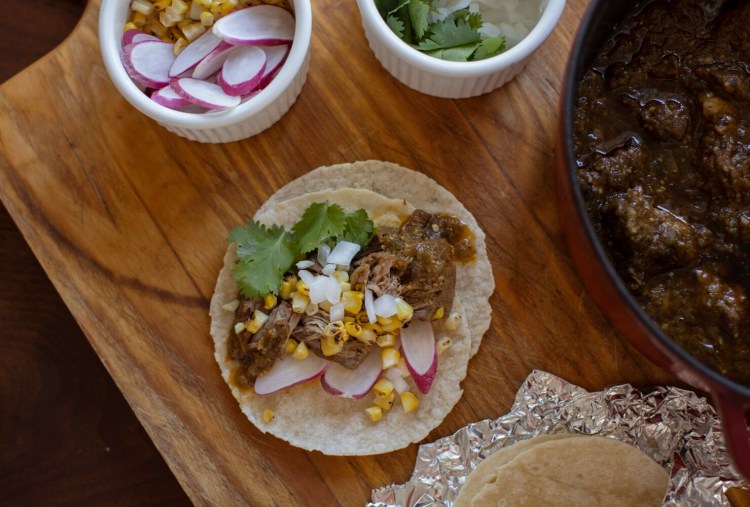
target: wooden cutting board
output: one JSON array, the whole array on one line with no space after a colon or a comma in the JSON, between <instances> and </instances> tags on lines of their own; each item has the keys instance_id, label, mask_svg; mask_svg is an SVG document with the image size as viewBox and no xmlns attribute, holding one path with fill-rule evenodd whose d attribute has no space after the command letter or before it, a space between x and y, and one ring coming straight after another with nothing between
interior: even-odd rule
<instances>
[{"instance_id":1,"label":"wooden cutting board","mask_svg":"<svg viewBox=\"0 0 750 507\"><path fill-rule=\"evenodd\" d=\"M198 505L361 505L369 499L372 488L409 479L418 446L380 456L346 458L299 450L274 437L261 434L245 419L220 376L209 335L208 305L222 261L228 229L245 221L278 187L318 166L369 159L388 160L426 173L458 196L486 230L496 286L492 325L470 366L463 399L427 440L446 436L467 423L505 414L522 382L533 368L547 370L593 391L622 381L642 385L671 383L674 379L645 361L614 333L579 283L561 239L552 184L558 99L565 61L587 0L569 0L559 25L522 75L498 91L473 99L449 100L426 96L402 86L381 67L366 43L354 1L315 0L311 71L297 103L273 128L251 139L224 145L204 145L178 138L132 108L110 83L99 56L96 32L99 0L92 0L75 32L55 51L0 87L0 197L101 359L189 496Z\"/></svg>"}]
</instances>

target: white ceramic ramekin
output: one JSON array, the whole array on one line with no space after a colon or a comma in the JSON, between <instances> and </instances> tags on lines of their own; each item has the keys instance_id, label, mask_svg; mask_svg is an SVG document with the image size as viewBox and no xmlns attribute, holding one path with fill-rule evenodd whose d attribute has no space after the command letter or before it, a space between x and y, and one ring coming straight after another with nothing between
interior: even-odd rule
<instances>
[{"instance_id":1,"label":"white ceramic ramekin","mask_svg":"<svg viewBox=\"0 0 750 507\"><path fill-rule=\"evenodd\" d=\"M456 62L443 60L429 56L411 47L392 32L380 15L373 0L357 0L365 34L371 48L378 60L394 77L409 87L425 94L447 98L465 98L487 93L503 85L523 70L534 52L548 37L558 22L566 2L562 0L542 0L543 10L539 20L530 33L516 45L497 56L483 60L471 62Z\"/></svg>"},{"instance_id":2,"label":"white ceramic ramekin","mask_svg":"<svg viewBox=\"0 0 750 507\"><path fill-rule=\"evenodd\" d=\"M123 29L129 12L130 0L102 0L99 16L99 38L101 54L108 73L116 87L128 102L171 132L194 141L210 143L223 143L236 141L256 135L276 123L288 110L297 98L306 79L309 66L309 52L312 29L312 13L310 0L289 0L295 15L296 25L293 43L286 61L272 82L258 94L233 109L199 114L173 110L155 103L143 93L127 74L120 59Z\"/></svg>"}]
</instances>

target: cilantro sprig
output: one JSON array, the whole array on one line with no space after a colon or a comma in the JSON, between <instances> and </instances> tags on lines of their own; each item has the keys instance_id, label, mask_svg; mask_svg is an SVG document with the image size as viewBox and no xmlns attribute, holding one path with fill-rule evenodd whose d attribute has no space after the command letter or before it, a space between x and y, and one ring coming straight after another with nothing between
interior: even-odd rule
<instances>
[{"instance_id":1,"label":"cilantro sprig","mask_svg":"<svg viewBox=\"0 0 750 507\"><path fill-rule=\"evenodd\" d=\"M426 54L446 60L457 61L474 61L492 57L505 51L505 37L482 38L479 31L483 24L481 13L471 12L466 8L455 11L441 19L434 17L432 22L430 14L438 11L433 5L434 0L374 0L378 11L392 31L407 43Z\"/></svg>"},{"instance_id":2,"label":"cilantro sprig","mask_svg":"<svg viewBox=\"0 0 750 507\"><path fill-rule=\"evenodd\" d=\"M255 220L243 226L233 228L226 241L237 243L237 261L232 273L242 294L249 298L262 297L269 293L277 294L283 277L302 256L317 249L321 243L326 242L332 244L344 240L356 243L364 248L374 236L374 224L369 218L365 210L361 209L348 213L339 204L314 203L307 207L299 221L288 232L284 227L277 225L267 227Z\"/></svg>"}]
</instances>

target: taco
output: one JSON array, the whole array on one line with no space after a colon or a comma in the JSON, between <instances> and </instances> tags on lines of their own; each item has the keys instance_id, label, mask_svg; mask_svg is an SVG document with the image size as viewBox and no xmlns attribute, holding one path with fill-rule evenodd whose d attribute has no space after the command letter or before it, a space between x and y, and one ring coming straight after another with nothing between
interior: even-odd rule
<instances>
[{"instance_id":1,"label":"taco","mask_svg":"<svg viewBox=\"0 0 750 507\"><path fill-rule=\"evenodd\" d=\"M482 340L471 329L485 331L489 325L488 298L494 286L482 234L474 219L447 190L420 200L394 199L374 191L368 182L385 176L376 169L398 174L401 182L420 174L391 164L369 162L316 169L301 179L317 174L329 182L325 189L294 181L276 193L247 226L234 229L211 303L211 329L217 362L243 412L255 426L299 447L336 455L363 455L390 452L422 439L441 422L461 397L461 386L472 351ZM439 186L431 180L421 191L431 192ZM465 304L483 299L478 310Z\"/></svg>"}]
</instances>

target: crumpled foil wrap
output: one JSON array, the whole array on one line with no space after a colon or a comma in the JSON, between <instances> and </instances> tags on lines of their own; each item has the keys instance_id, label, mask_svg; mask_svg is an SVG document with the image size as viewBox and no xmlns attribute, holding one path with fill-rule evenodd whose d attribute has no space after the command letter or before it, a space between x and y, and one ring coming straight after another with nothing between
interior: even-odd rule
<instances>
[{"instance_id":1,"label":"crumpled foil wrap","mask_svg":"<svg viewBox=\"0 0 750 507\"><path fill-rule=\"evenodd\" d=\"M636 446L671 472L669 488L662 506L731 505L724 492L733 487L750 487L750 483L743 481L730 462L717 414L707 400L690 391L669 387L658 387L647 391L637 389L628 384L615 386L600 392L589 392L547 372L535 370L525 380L509 413L496 419L472 423L448 437L420 446L413 475L407 483L374 489L368 507L451 507L468 474L486 457L499 449L538 435L565 432L613 437Z\"/></svg>"}]
</instances>

